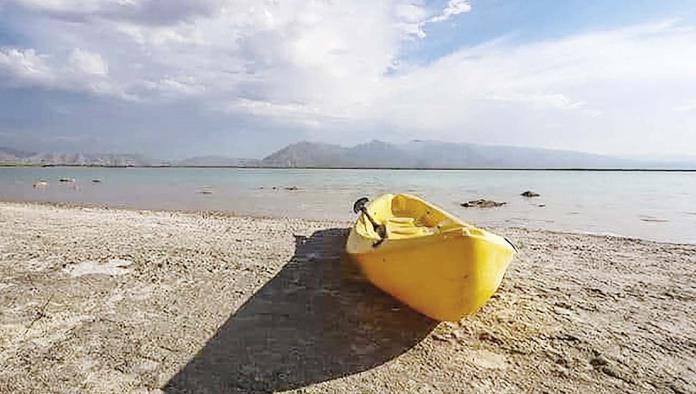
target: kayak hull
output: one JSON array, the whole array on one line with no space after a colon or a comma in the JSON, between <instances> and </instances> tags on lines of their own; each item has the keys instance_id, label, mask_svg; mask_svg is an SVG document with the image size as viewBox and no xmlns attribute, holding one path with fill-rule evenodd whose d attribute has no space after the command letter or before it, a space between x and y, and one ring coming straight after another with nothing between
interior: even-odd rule
<instances>
[{"instance_id":1,"label":"kayak hull","mask_svg":"<svg viewBox=\"0 0 696 394\"><path fill-rule=\"evenodd\" d=\"M514 249L504 238L465 223L415 196L403 195L383 195L366 208L377 221L386 223L388 234L386 240L379 240L370 230L370 223L361 214L351 231L346 246L347 254L357 263L368 280L381 289L418 311L436 320L455 321L478 310L496 291L514 254ZM389 232L390 224L398 214L396 230ZM408 228L402 224L412 218L418 223ZM399 206L408 208L399 210Z\"/></svg>"}]
</instances>

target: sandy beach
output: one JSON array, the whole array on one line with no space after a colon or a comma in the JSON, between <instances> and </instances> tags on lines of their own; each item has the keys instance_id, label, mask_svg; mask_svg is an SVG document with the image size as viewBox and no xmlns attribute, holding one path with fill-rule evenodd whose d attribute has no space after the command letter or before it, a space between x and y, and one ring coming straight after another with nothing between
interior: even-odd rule
<instances>
[{"instance_id":1,"label":"sandy beach","mask_svg":"<svg viewBox=\"0 0 696 394\"><path fill-rule=\"evenodd\" d=\"M181 213L70 207L0 202L0 392L209 392L260 392L294 390L301 392L655 392L696 393L696 245L667 244L633 239L504 228L491 229L514 240L520 249L496 295L476 314L455 323L436 323L404 306L367 283L342 255L349 222L249 218L207 213Z\"/></svg>"}]
</instances>

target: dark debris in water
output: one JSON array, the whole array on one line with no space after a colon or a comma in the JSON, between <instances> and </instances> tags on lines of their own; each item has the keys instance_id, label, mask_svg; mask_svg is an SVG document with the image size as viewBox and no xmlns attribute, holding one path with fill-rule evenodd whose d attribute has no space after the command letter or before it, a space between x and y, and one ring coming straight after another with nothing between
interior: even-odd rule
<instances>
[{"instance_id":1,"label":"dark debris in water","mask_svg":"<svg viewBox=\"0 0 696 394\"><path fill-rule=\"evenodd\" d=\"M540 195L541 194L528 190L522 193L521 192L521 196L530 198L535 197L539 197Z\"/></svg>"},{"instance_id":2,"label":"dark debris in water","mask_svg":"<svg viewBox=\"0 0 696 394\"><path fill-rule=\"evenodd\" d=\"M500 207L508 203L504 202L499 202L491 200L483 199L479 199L473 200L459 204L463 207L468 208L474 207L483 208L489 208Z\"/></svg>"}]
</instances>

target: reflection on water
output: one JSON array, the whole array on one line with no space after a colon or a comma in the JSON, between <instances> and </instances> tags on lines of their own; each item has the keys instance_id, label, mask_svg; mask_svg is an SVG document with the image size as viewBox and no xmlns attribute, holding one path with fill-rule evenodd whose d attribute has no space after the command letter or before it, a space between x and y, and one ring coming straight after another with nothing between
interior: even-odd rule
<instances>
[{"instance_id":1,"label":"reflection on water","mask_svg":"<svg viewBox=\"0 0 696 394\"><path fill-rule=\"evenodd\" d=\"M254 169L133 168L0 168L0 200L70 202L151 209L219 210L245 215L258 215L349 220L353 218L351 207L354 200L362 196L374 196L387 192L408 192L420 195L468 221L484 226L521 226L558 230L609 233L674 242L696 242L696 216L693 203L696 199L696 173L664 172L514 171L356 170ZM490 209L462 208L459 203L478 198L485 198L508 202L504 207ZM519 195L526 190L532 190L541 194L539 198L526 198ZM42 178L47 184L36 185ZM75 181L60 182L62 178Z\"/></svg>"}]
</instances>

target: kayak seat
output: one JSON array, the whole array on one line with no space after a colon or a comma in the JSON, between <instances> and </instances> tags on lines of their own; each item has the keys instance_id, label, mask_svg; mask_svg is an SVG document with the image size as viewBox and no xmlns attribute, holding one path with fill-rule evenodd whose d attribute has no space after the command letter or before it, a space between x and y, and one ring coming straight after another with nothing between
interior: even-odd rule
<instances>
[{"instance_id":1,"label":"kayak seat","mask_svg":"<svg viewBox=\"0 0 696 394\"><path fill-rule=\"evenodd\" d=\"M387 219L388 222L395 225L407 225L411 226L415 225L415 219L412 217L391 217Z\"/></svg>"},{"instance_id":2,"label":"kayak seat","mask_svg":"<svg viewBox=\"0 0 696 394\"><path fill-rule=\"evenodd\" d=\"M406 238L414 236L430 234L432 232L430 228L418 225L413 217L391 217L386 220L387 230L390 238Z\"/></svg>"}]
</instances>

